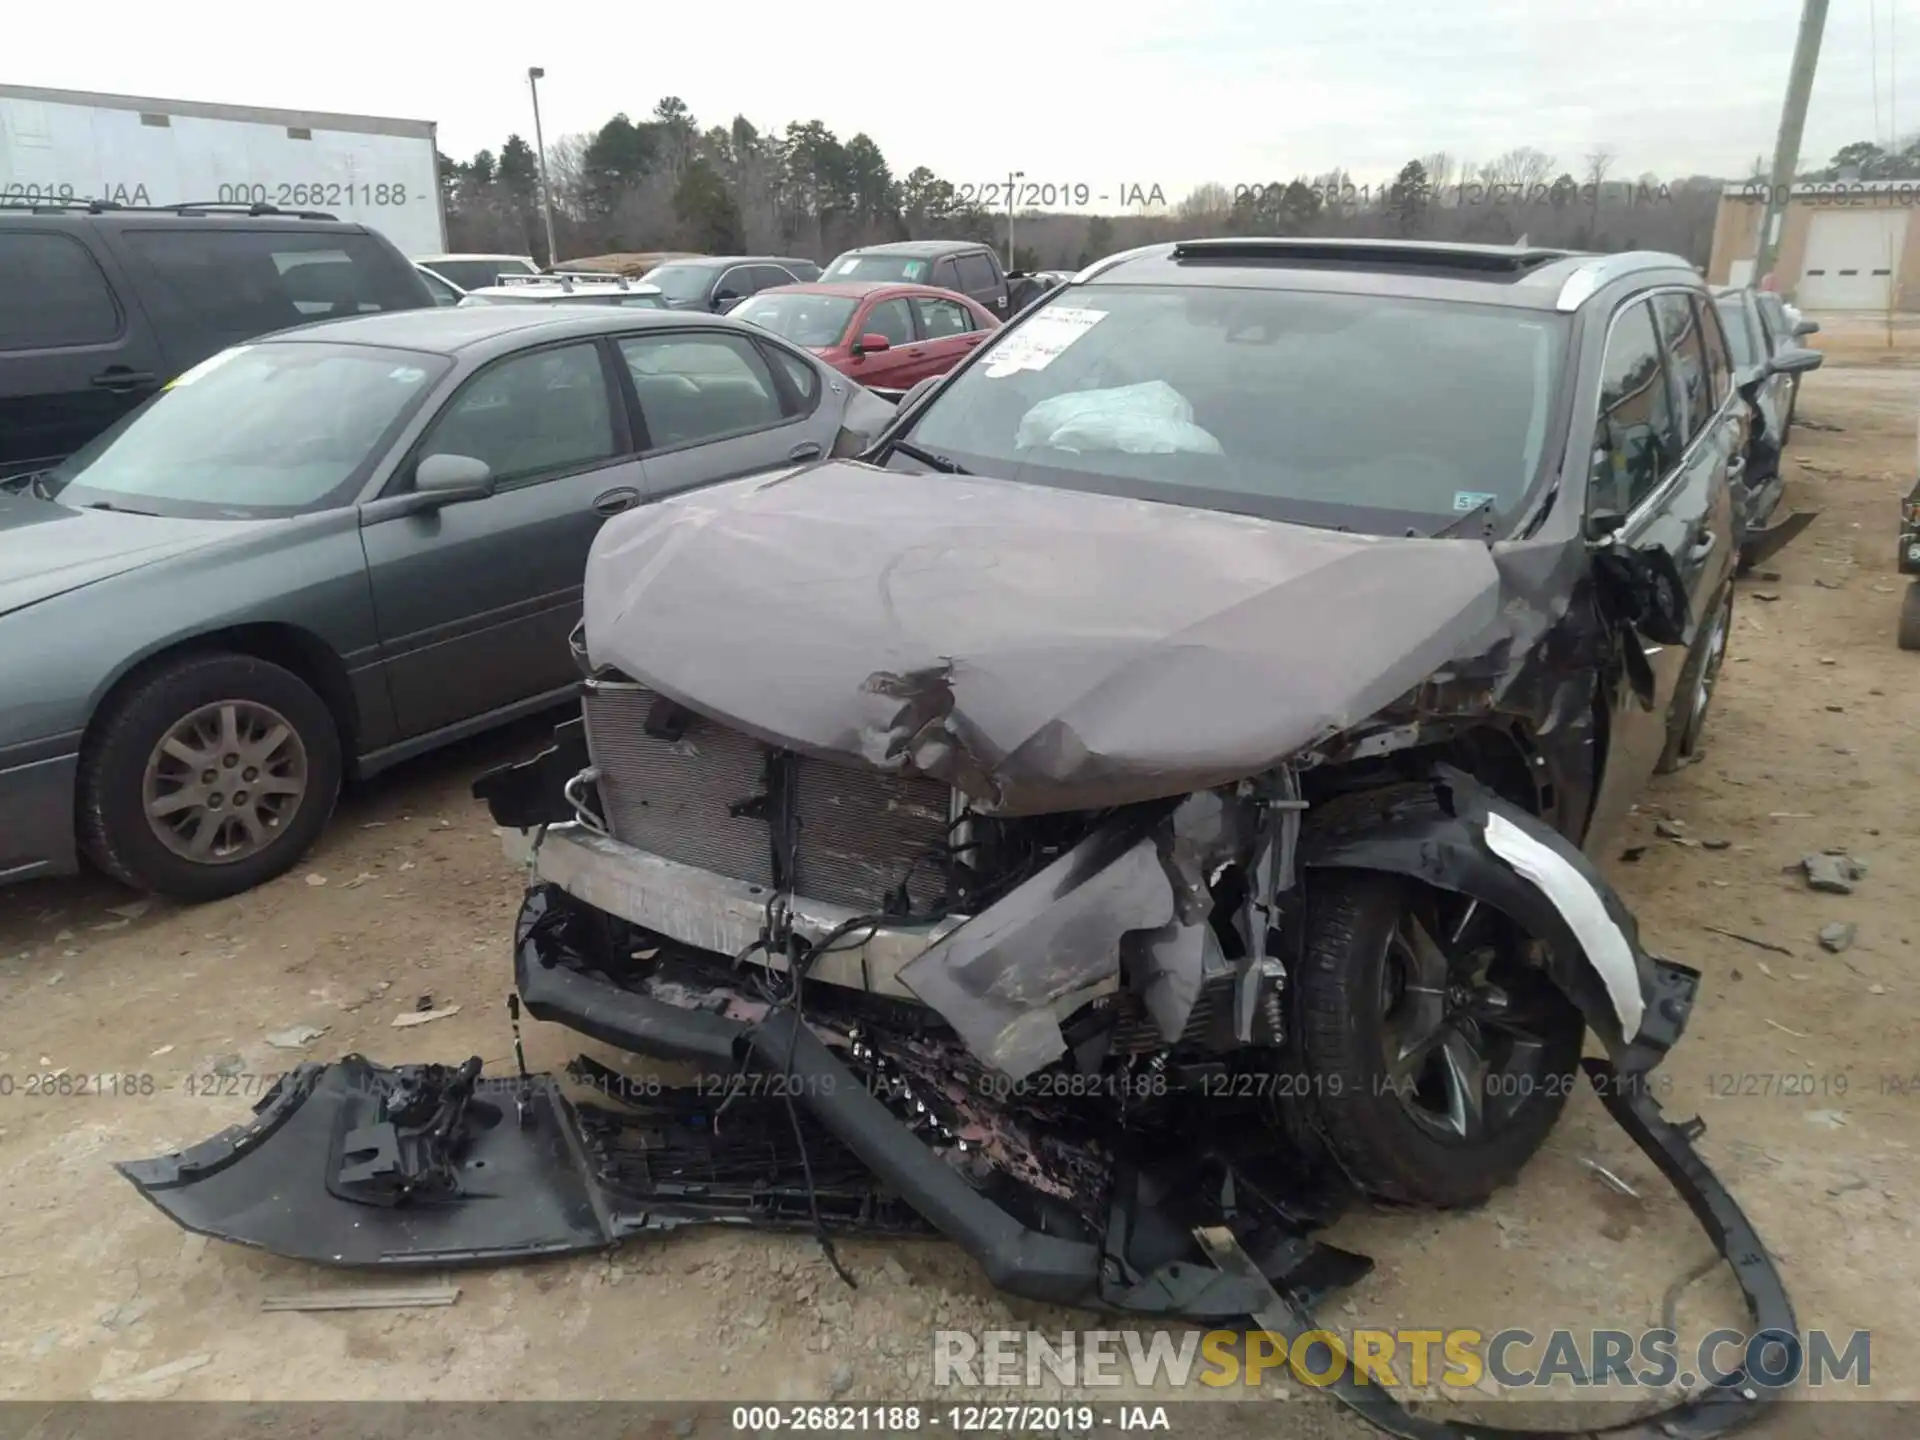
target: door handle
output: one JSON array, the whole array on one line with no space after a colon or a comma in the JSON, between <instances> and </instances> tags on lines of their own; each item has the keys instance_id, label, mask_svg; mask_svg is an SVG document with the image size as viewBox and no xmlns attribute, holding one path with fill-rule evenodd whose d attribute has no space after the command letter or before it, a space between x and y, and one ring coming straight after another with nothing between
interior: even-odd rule
<instances>
[{"instance_id":1,"label":"door handle","mask_svg":"<svg viewBox=\"0 0 1920 1440\"><path fill-rule=\"evenodd\" d=\"M602 516L611 516L622 512L636 504L641 498L639 490L629 486L611 488L595 497L591 505L593 512Z\"/></svg>"},{"instance_id":2,"label":"door handle","mask_svg":"<svg viewBox=\"0 0 1920 1440\"><path fill-rule=\"evenodd\" d=\"M1729 461L1727 467L1727 475L1730 482L1739 482L1743 477L1746 469L1747 461L1745 456L1736 456Z\"/></svg>"},{"instance_id":3,"label":"door handle","mask_svg":"<svg viewBox=\"0 0 1920 1440\"><path fill-rule=\"evenodd\" d=\"M788 459L794 461L802 461L816 458L823 452L820 443L808 441L797 444L790 449Z\"/></svg>"},{"instance_id":4,"label":"door handle","mask_svg":"<svg viewBox=\"0 0 1920 1440\"><path fill-rule=\"evenodd\" d=\"M112 367L91 378L90 382L93 386L114 391L125 391L157 383L158 377L151 372L135 371L122 367Z\"/></svg>"},{"instance_id":5,"label":"door handle","mask_svg":"<svg viewBox=\"0 0 1920 1440\"><path fill-rule=\"evenodd\" d=\"M1712 552L1717 542L1717 535L1711 530L1704 527L1694 533L1687 554L1689 560L1697 561L1703 559Z\"/></svg>"}]
</instances>

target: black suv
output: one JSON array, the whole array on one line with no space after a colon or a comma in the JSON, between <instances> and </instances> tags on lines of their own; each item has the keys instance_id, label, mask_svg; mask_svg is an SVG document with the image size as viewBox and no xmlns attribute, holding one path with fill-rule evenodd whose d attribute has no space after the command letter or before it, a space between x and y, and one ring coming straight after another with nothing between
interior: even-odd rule
<instances>
[{"instance_id":1,"label":"black suv","mask_svg":"<svg viewBox=\"0 0 1920 1440\"><path fill-rule=\"evenodd\" d=\"M311 320L432 305L433 299L413 267L389 241L367 227L318 213L217 205L134 208L97 204L0 206L0 430L0 478L45 468L72 453L178 374L230 345Z\"/></svg>"}]
</instances>

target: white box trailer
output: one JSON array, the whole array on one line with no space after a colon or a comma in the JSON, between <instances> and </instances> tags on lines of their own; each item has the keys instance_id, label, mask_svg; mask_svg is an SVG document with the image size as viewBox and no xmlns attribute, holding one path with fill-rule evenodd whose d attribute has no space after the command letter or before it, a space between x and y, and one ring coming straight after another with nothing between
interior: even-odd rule
<instances>
[{"instance_id":1,"label":"white box trailer","mask_svg":"<svg viewBox=\"0 0 1920 1440\"><path fill-rule=\"evenodd\" d=\"M436 128L433 122L308 112L0 85L0 203L96 201L143 206L209 203L270 206L285 211L322 212L376 228L409 257L447 250L443 198L438 179Z\"/></svg>"}]
</instances>

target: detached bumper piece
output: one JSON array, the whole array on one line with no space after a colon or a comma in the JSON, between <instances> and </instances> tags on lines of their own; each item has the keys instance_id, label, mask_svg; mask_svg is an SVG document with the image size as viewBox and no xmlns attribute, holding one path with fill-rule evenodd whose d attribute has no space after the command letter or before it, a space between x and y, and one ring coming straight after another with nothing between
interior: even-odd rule
<instances>
[{"instance_id":1,"label":"detached bumper piece","mask_svg":"<svg viewBox=\"0 0 1920 1440\"><path fill-rule=\"evenodd\" d=\"M928 1227L908 1206L881 1198L870 1173L810 1117L766 1098L737 1097L717 1126L714 1099L689 1089L621 1084L610 1072L576 1069L585 1082L631 1098L617 1108L571 1104L552 1076L483 1080L477 1057L459 1068L433 1065L385 1068L353 1055L333 1065L308 1064L282 1078L257 1106L255 1119L176 1154L115 1167L160 1209L188 1230L298 1259L350 1267L436 1268L550 1257L606 1248L633 1234L714 1220L788 1229L813 1225L801 1143L812 1170L812 1202L828 1229L924 1234Z\"/></svg>"}]
</instances>

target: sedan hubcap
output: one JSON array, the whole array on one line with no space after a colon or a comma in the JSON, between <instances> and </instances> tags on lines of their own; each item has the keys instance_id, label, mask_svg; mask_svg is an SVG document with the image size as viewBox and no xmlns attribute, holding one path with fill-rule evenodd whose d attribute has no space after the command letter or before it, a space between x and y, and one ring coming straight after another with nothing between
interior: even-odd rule
<instances>
[{"instance_id":1,"label":"sedan hubcap","mask_svg":"<svg viewBox=\"0 0 1920 1440\"><path fill-rule=\"evenodd\" d=\"M153 832L170 851L197 864L224 864L242 860L263 850L288 826L303 800L308 782L308 756L296 731L278 711L257 702L228 700L203 706L184 717L169 730L148 758L143 781L143 806Z\"/></svg>"},{"instance_id":2,"label":"sedan hubcap","mask_svg":"<svg viewBox=\"0 0 1920 1440\"><path fill-rule=\"evenodd\" d=\"M1382 996L1387 1085L1421 1126L1456 1141L1478 1142L1504 1126L1528 1099L1557 1085L1561 1078L1546 1074L1547 1042L1554 1026L1553 1006L1540 987L1548 983L1538 971L1513 956L1511 922L1473 901L1466 901L1451 922L1418 914L1411 906L1400 915L1389 941Z\"/></svg>"}]
</instances>

